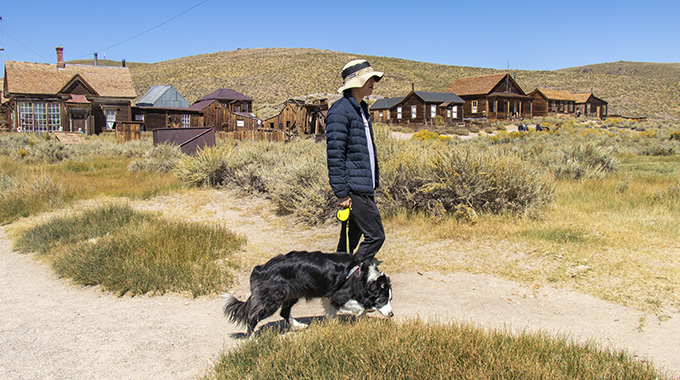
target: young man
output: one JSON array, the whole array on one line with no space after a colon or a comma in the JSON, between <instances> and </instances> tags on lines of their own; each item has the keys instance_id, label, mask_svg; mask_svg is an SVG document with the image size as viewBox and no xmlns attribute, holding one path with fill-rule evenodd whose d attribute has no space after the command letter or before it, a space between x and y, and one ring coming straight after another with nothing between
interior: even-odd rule
<instances>
[{"instance_id":1,"label":"young man","mask_svg":"<svg viewBox=\"0 0 680 380\"><path fill-rule=\"evenodd\" d=\"M354 60L345 65L342 70L343 86L337 91L343 93L343 97L332 105L328 113L326 122L327 160L330 185L337 198L337 205L342 208L351 207L350 218L343 222L337 251L352 253L357 246L363 234L364 238L355 255L362 261L371 261L384 243L385 235L379 211L375 202L375 190L379 185L379 170L373 135L372 125L367 105L363 98L372 94L374 84L382 79L383 73L374 70L366 60ZM349 246L347 248L346 223L349 223Z\"/></svg>"}]
</instances>

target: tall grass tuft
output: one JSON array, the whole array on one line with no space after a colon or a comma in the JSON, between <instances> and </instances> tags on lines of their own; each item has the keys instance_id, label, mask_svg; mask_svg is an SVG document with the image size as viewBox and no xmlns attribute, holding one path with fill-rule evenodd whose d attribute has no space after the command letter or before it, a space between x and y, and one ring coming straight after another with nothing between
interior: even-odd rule
<instances>
[{"instance_id":1,"label":"tall grass tuft","mask_svg":"<svg viewBox=\"0 0 680 380\"><path fill-rule=\"evenodd\" d=\"M303 333L283 336L271 331L264 333L257 339L245 343L238 349L223 354L215 364L213 371L204 379L453 379L664 379L649 363L638 361L623 352L607 352L588 344L578 345L563 339L553 339L541 334L527 333L514 336L498 331L488 331L461 324L441 325L419 321L409 321L399 324L367 317L352 324L335 321L312 326Z\"/></svg>"},{"instance_id":2,"label":"tall grass tuft","mask_svg":"<svg viewBox=\"0 0 680 380\"><path fill-rule=\"evenodd\" d=\"M23 252L35 252L47 258L59 275L70 278L81 285L100 285L105 289L120 295L161 294L168 292L188 292L195 296L221 292L231 284L233 276L232 270L237 265L228 257L245 243L244 239L223 228L164 220L152 214L136 212L128 205L110 205L72 216L55 218L44 224L34 227L23 233L15 243L15 248Z\"/></svg>"},{"instance_id":3,"label":"tall grass tuft","mask_svg":"<svg viewBox=\"0 0 680 380\"><path fill-rule=\"evenodd\" d=\"M46 175L18 175L12 176L0 171L0 224L10 223L20 218L48 210L63 203L63 191Z\"/></svg>"},{"instance_id":4,"label":"tall grass tuft","mask_svg":"<svg viewBox=\"0 0 680 380\"><path fill-rule=\"evenodd\" d=\"M139 171L168 172L173 171L183 154L179 147L177 145L169 144L160 144L153 147L153 149L147 152L141 157L134 160L128 165L128 170L132 172Z\"/></svg>"},{"instance_id":5,"label":"tall grass tuft","mask_svg":"<svg viewBox=\"0 0 680 380\"><path fill-rule=\"evenodd\" d=\"M472 145L452 145L442 141L399 141L382 137L379 142L381 157L381 187L379 191L381 203L386 211L411 210L424 210L436 215L444 213L460 214L462 207L475 213L483 212L497 214L507 213L524 214L554 201L554 183L549 173L523 160L519 155L500 149L482 148Z\"/></svg>"}]
</instances>

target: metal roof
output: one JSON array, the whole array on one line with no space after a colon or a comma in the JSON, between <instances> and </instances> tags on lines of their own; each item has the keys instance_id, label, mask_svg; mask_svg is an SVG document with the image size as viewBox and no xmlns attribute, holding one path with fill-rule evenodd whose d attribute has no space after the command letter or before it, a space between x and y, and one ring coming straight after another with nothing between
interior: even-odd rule
<instances>
[{"instance_id":1,"label":"metal roof","mask_svg":"<svg viewBox=\"0 0 680 380\"><path fill-rule=\"evenodd\" d=\"M222 88L215 91L199 99L198 101L209 100L240 100L253 101L253 99L238 92L232 89L228 89Z\"/></svg>"},{"instance_id":2,"label":"metal roof","mask_svg":"<svg viewBox=\"0 0 680 380\"><path fill-rule=\"evenodd\" d=\"M414 91L414 93L426 102L435 102L439 103L446 102L453 103L464 104L464 100L454 93L452 92L432 92L418 91Z\"/></svg>"},{"instance_id":3,"label":"metal roof","mask_svg":"<svg viewBox=\"0 0 680 380\"><path fill-rule=\"evenodd\" d=\"M376 100L376 102L370 107L370 111L371 110L390 109L396 105L404 99L403 97L397 97L393 98L385 98Z\"/></svg>"}]
</instances>

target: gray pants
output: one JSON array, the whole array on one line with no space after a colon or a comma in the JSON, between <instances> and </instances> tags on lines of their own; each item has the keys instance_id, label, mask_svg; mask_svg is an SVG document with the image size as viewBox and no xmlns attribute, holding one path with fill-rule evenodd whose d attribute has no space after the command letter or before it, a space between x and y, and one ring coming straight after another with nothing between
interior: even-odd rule
<instances>
[{"instance_id":1,"label":"gray pants","mask_svg":"<svg viewBox=\"0 0 680 380\"><path fill-rule=\"evenodd\" d=\"M349 219L342 223L340 238L336 252L347 252L351 254L357 246L362 236L364 238L355 254L358 259L363 262L365 261L370 262L382 246L385 240L385 234L380 214L373 196L363 195L351 194L352 204L352 208ZM347 244L346 229L347 223L349 223L349 251L346 246Z\"/></svg>"}]
</instances>

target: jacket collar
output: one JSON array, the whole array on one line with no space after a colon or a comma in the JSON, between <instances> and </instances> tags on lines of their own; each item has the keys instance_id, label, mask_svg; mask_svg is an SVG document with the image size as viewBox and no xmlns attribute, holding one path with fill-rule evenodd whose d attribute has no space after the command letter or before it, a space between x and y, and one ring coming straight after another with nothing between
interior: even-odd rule
<instances>
[{"instance_id":1,"label":"jacket collar","mask_svg":"<svg viewBox=\"0 0 680 380\"><path fill-rule=\"evenodd\" d=\"M349 91L344 92L344 97L347 98L351 105L355 108L356 112L360 114L360 107L363 108L364 112L368 118L368 111L367 104L366 102L362 100L361 103L357 103L355 98L353 97Z\"/></svg>"}]
</instances>

